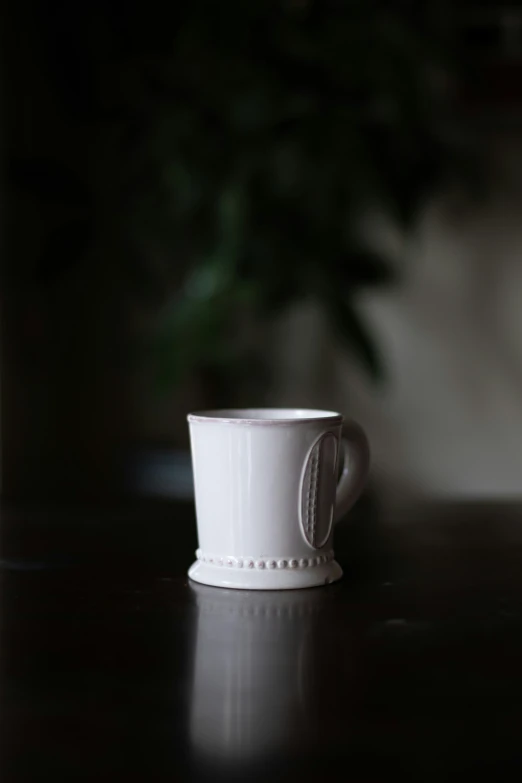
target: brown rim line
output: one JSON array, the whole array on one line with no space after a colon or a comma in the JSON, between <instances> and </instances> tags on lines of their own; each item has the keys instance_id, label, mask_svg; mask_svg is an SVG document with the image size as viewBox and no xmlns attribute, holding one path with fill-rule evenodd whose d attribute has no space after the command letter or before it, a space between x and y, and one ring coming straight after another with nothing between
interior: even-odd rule
<instances>
[{"instance_id":1,"label":"brown rim line","mask_svg":"<svg viewBox=\"0 0 522 783\"><path fill-rule=\"evenodd\" d=\"M187 415L188 423L215 423L254 426L288 425L323 422L329 424L342 423L344 417L339 412L309 409L264 408L229 409L194 412ZM276 413L281 415L271 415Z\"/></svg>"}]
</instances>

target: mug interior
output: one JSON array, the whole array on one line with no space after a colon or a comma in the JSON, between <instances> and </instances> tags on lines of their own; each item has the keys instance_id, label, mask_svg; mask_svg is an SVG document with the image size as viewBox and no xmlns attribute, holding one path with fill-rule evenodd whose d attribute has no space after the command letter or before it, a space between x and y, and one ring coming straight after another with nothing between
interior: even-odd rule
<instances>
[{"instance_id":1,"label":"mug interior","mask_svg":"<svg viewBox=\"0 0 522 783\"><path fill-rule=\"evenodd\" d=\"M188 422L197 421L202 422L211 421L233 423L267 423L265 424L304 422L316 421L325 419L342 420L342 415L338 412L322 410L294 408L247 408L243 409L224 409L204 411L188 414Z\"/></svg>"}]
</instances>

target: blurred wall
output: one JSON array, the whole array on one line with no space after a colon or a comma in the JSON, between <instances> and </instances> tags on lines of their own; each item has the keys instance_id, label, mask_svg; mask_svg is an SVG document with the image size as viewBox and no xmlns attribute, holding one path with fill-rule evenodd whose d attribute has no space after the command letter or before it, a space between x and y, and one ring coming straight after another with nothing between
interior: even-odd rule
<instances>
[{"instance_id":1,"label":"blurred wall","mask_svg":"<svg viewBox=\"0 0 522 783\"><path fill-rule=\"evenodd\" d=\"M489 139L487 157L492 179L487 200L474 203L449 192L428 208L415 235L407 243L375 222L381 241L404 260L400 263L401 285L369 297L360 304L372 324L386 361L388 378L382 388L374 388L347 356L330 344L320 317L312 309L301 309L280 325L286 357L278 356L280 379L274 398L287 403L333 406L363 421L370 434L374 458L374 476L379 485L395 493L421 493L446 496L518 496L522 489L522 142L516 133L501 132Z\"/></svg>"}]
</instances>

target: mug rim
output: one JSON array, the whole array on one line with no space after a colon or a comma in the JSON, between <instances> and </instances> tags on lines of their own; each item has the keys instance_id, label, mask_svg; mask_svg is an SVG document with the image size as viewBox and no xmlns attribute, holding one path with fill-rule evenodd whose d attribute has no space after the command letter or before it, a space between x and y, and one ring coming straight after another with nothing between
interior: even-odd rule
<instances>
[{"instance_id":1,"label":"mug rim","mask_svg":"<svg viewBox=\"0 0 522 783\"><path fill-rule=\"evenodd\" d=\"M188 423L214 423L255 426L289 425L321 422L334 423L342 423L343 417L341 413L328 410L301 408L272 408L242 408L220 409L193 412L187 415Z\"/></svg>"}]
</instances>

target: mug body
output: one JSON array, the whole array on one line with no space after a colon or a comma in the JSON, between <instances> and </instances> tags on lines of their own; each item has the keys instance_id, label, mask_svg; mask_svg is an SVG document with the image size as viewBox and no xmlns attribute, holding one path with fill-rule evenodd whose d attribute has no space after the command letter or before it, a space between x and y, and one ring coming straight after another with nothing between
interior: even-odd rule
<instances>
[{"instance_id":1,"label":"mug body","mask_svg":"<svg viewBox=\"0 0 522 783\"><path fill-rule=\"evenodd\" d=\"M196 560L189 572L191 579L209 585L250 589L283 589L313 586L333 581L341 576L341 569L333 558L332 541L342 416L334 412L293 409L245 409L241 410L215 411L189 415L199 545Z\"/></svg>"}]
</instances>

